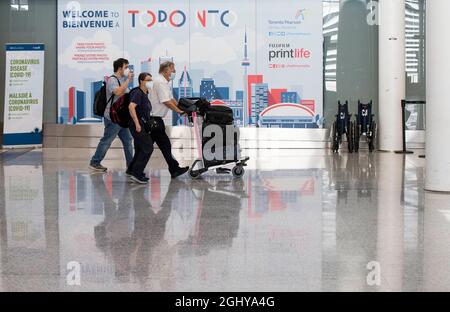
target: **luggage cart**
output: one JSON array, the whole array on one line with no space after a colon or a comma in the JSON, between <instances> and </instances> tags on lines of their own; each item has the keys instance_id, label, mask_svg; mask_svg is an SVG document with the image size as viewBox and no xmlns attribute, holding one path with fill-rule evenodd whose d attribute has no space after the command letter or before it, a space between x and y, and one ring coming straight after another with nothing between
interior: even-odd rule
<instances>
[{"instance_id":1,"label":"luggage cart","mask_svg":"<svg viewBox=\"0 0 450 312\"><path fill-rule=\"evenodd\" d=\"M235 136L233 139L234 144L231 146L224 144L221 155L228 156L221 159L210 159L204 156L204 145L208 142L203 136L206 127L213 124L208 124L206 119L208 112L211 112L211 104L204 99L196 98L184 98L180 100L179 107L188 115L190 123L194 129L195 140L197 145L198 157L192 165L188 173L191 178L195 179L199 178L205 173L211 170L215 170L217 174L231 174L236 178L241 178L245 173L245 168L250 159L249 157L241 158L240 155L239 138ZM228 108L225 106L214 106L220 108L214 110L216 114L222 107L224 111ZM219 126L234 127L232 123L225 125L217 125ZM227 157L231 154L228 149L232 148L233 158ZM224 141L227 142L229 138L224 137ZM225 131L225 137L227 132Z\"/></svg>"}]
</instances>

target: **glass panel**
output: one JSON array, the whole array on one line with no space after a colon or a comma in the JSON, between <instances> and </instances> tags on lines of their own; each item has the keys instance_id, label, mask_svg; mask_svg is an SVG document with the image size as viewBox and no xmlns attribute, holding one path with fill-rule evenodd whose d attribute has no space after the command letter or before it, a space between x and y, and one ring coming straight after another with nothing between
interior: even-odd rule
<instances>
[{"instance_id":1,"label":"glass panel","mask_svg":"<svg viewBox=\"0 0 450 312\"><path fill-rule=\"evenodd\" d=\"M407 99L412 100L426 100L426 0L406 0L406 79L406 91ZM426 126L425 122L426 118L426 105L411 104L406 106L406 125L408 130L425 130Z\"/></svg>"},{"instance_id":2,"label":"glass panel","mask_svg":"<svg viewBox=\"0 0 450 312\"><path fill-rule=\"evenodd\" d=\"M56 71L57 59L56 40L57 36L56 11L57 0L14 0L6 1L2 0L0 3L0 47L4 52L4 45L7 43L44 43L46 47L45 70L44 97L44 123L52 123L56 122L56 100L57 80ZM0 74L0 93L0 101L4 100L4 92L5 52L0 53ZM3 102L0 105L0 123L3 123Z\"/></svg>"},{"instance_id":3,"label":"glass panel","mask_svg":"<svg viewBox=\"0 0 450 312\"><path fill-rule=\"evenodd\" d=\"M373 101L375 115L378 109L378 27L375 22L367 23L373 11L374 6L370 5L373 1L369 0L324 0L324 25L323 29L324 37L324 105L325 127L330 128L335 119L338 101L349 101L350 112L356 114L358 100L367 103Z\"/></svg>"},{"instance_id":4,"label":"glass panel","mask_svg":"<svg viewBox=\"0 0 450 312\"><path fill-rule=\"evenodd\" d=\"M10 5L11 11L28 11L29 7L28 0L10 0Z\"/></svg>"},{"instance_id":5,"label":"glass panel","mask_svg":"<svg viewBox=\"0 0 450 312\"><path fill-rule=\"evenodd\" d=\"M324 104L325 127L330 128L335 118L337 107L337 101L349 101L351 113L356 113L358 99L367 102L373 99L375 115L378 111L378 50L377 1L369 0L323 0L324 8L323 32L324 36ZM413 100L425 100L426 80L426 36L426 0L406 0L405 4L406 32L406 98ZM407 105L407 111L408 129L421 130L425 129L425 105Z\"/></svg>"},{"instance_id":6,"label":"glass panel","mask_svg":"<svg viewBox=\"0 0 450 312\"><path fill-rule=\"evenodd\" d=\"M405 116L406 124L406 129L409 130L425 130L426 128L426 122L425 124L426 118L426 105L420 104L409 104L407 105L406 106Z\"/></svg>"},{"instance_id":7,"label":"glass panel","mask_svg":"<svg viewBox=\"0 0 450 312\"><path fill-rule=\"evenodd\" d=\"M407 76L406 85L408 98L420 98L425 96L426 67L425 32L426 14L424 0L406 0L406 29L405 33L406 39L406 68Z\"/></svg>"}]
</instances>

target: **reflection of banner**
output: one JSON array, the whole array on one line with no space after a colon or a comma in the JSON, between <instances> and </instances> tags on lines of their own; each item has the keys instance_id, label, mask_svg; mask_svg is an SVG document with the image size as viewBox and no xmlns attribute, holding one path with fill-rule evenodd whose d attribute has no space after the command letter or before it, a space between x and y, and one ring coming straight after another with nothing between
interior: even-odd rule
<instances>
[{"instance_id":1,"label":"reflection of banner","mask_svg":"<svg viewBox=\"0 0 450 312\"><path fill-rule=\"evenodd\" d=\"M112 74L112 61L120 56L130 60L130 66L136 73L149 72L156 76L161 62L168 60L174 61L177 68L177 77L173 83L174 97L203 97L215 104L226 105L232 108L237 125L254 127L319 128L322 116L322 1L308 0L298 2L283 0L274 3L268 0L207 0L181 0L159 1L117 0L105 2L82 0L78 1L58 0L59 83L58 98L60 123L71 124L102 121L99 117L92 114L92 101L95 93L101 86L104 77ZM181 125L187 122L176 115L168 116L173 125Z\"/></svg>"},{"instance_id":2,"label":"reflection of banner","mask_svg":"<svg viewBox=\"0 0 450 312\"><path fill-rule=\"evenodd\" d=\"M42 126L43 104L44 62L44 45L40 44L8 44L6 47L6 64L5 97L4 130L3 143L4 147L8 147L20 145L38 145L42 144Z\"/></svg>"},{"instance_id":3,"label":"reflection of banner","mask_svg":"<svg viewBox=\"0 0 450 312\"><path fill-rule=\"evenodd\" d=\"M4 166L5 182L5 205L7 221L8 236L8 248L22 248L42 250L46 250L45 224L43 182L42 167L28 166Z\"/></svg>"}]
</instances>

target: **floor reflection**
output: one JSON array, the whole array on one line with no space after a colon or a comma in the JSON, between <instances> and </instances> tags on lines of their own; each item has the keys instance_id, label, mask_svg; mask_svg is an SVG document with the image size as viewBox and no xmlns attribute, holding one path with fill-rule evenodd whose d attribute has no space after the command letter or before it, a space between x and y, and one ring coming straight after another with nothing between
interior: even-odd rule
<instances>
[{"instance_id":1,"label":"floor reflection","mask_svg":"<svg viewBox=\"0 0 450 312\"><path fill-rule=\"evenodd\" d=\"M43 151L27 151L14 154L2 153L0 169L0 252L1 262L0 291L37 291L225 291L229 290L292 291L392 291L450 290L450 205L449 196L424 193L423 189L424 169L407 158L389 154L331 155L316 156L319 164L327 164L314 169L278 170L250 167L244 179L235 180L227 176L208 175L202 180L171 180L166 171L156 168L149 171L151 182L148 186L129 185L122 169L106 174L91 174L82 166L44 161ZM67 282L67 264L74 261L80 264L81 286L70 286ZM367 279L369 262L378 262L381 268L379 284L371 285Z\"/></svg>"}]
</instances>

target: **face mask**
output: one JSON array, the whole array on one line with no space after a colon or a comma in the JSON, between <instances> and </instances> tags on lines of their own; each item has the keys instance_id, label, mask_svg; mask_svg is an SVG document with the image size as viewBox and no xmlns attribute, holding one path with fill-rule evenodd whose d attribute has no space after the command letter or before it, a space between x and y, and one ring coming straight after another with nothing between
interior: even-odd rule
<instances>
[{"instance_id":1,"label":"face mask","mask_svg":"<svg viewBox=\"0 0 450 312\"><path fill-rule=\"evenodd\" d=\"M124 77L125 75L127 78L130 73L130 69L128 68L124 70Z\"/></svg>"},{"instance_id":2,"label":"face mask","mask_svg":"<svg viewBox=\"0 0 450 312\"><path fill-rule=\"evenodd\" d=\"M170 79L171 81L175 80L176 74L177 73L171 73Z\"/></svg>"},{"instance_id":3,"label":"face mask","mask_svg":"<svg viewBox=\"0 0 450 312\"><path fill-rule=\"evenodd\" d=\"M148 83L147 81L145 85L148 90L151 90L153 86L153 82L149 81Z\"/></svg>"}]
</instances>

